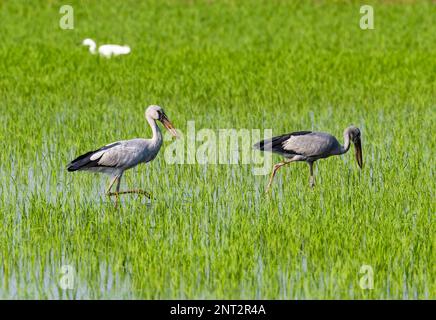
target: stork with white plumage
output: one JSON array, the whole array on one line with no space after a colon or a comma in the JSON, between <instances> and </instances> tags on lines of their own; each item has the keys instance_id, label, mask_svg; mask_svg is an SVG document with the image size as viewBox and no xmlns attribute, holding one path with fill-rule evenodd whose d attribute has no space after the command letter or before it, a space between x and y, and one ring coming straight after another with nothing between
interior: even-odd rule
<instances>
[{"instance_id":1,"label":"stork with white plumage","mask_svg":"<svg viewBox=\"0 0 436 320\"><path fill-rule=\"evenodd\" d=\"M118 141L107 145L99 149L85 153L77 158L67 165L67 171L82 171L101 172L113 176L106 191L106 195L111 196L116 196L115 206L117 206L119 199L119 195L123 194L134 193L144 195L150 198L150 194L142 190L138 189L124 191L120 191L120 185L122 176L125 171L138 165L138 164L152 161L157 155L163 143L163 136L156 121L160 121L164 126L174 137L178 137L178 133L160 106L152 105L147 108L145 114L146 119L152 130L152 139L143 139L139 138L135 139ZM115 182L117 182L116 191L110 192Z\"/></svg>"},{"instance_id":2,"label":"stork with white plumage","mask_svg":"<svg viewBox=\"0 0 436 320\"><path fill-rule=\"evenodd\" d=\"M328 133L320 132L303 131L286 134L261 141L255 144L253 147L262 151L270 151L284 156L285 160L274 165L266 190L268 193L275 175L279 168L292 162L299 161L304 161L309 164L310 172L310 186L314 188L315 180L313 174L313 163L319 159L325 158L336 155L347 153L350 147L350 142L354 142L356 161L361 169L363 165L360 129L354 126L350 126L344 130L344 145L341 145L335 137Z\"/></svg>"}]
</instances>

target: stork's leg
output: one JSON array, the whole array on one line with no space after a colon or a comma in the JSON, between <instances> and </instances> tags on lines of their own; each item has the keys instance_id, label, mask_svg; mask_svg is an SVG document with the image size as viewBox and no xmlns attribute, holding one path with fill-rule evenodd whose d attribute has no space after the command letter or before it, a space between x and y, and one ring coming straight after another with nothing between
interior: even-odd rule
<instances>
[{"instance_id":1,"label":"stork's leg","mask_svg":"<svg viewBox=\"0 0 436 320\"><path fill-rule=\"evenodd\" d=\"M110 191L113 185L118 178L117 174L116 176L113 177L108 186L108 188L107 188L105 193L107 194L105 195L111 196L111 192Z\"/></svg>"},{"instance_id":2,"label":"stork's leg","mask_svg":"<svg viewBox=\"0 0 436 320\"><path fill-rule=\"evenodd\" d=\"M268 184L266 188L265 193L268 193L272 184L272 182L278 169L285 165L290 163L292 161L290 160L285 160L285 161L278 163L274 165L273 170L270 177Z\"/></svg>"},{"instance_id":3,"label":"stork's leg","mask_svg":"<svg viewBox=\"0 0 436 320\"><path fill-rule=\"evenodd\" d=\"M122 173L118 175L115 175L111 181L106 191L106 195L110 197L114 195L116 196L115 205L115 209L118 205L119 199L118 195L118 191L119 191L122 174ZM112 192L110 191L112 188L115 182L117 182L116 191L117 192Z\"/></svg>"},{"instance_id":4,"label":"stork's leg","mask_svg":"<svg viewBox=\"0 0 436 320\"><path fill-rule=\"evenodd\" d=\"M313 188L315 185L315 181L313 173L313 164L315 163L311 162L308 162L310 169L310 178L309 183L311 188Z\"/></svg>"},{"instance_id":5,"label":"stork's leg","mask_svg":"<svg viewBox=\"0 0 436 320\"><path fill-rule=\"evenodd\" d=\"M115 195L116 198L115 203L115 208L117 208L119 201L119 194L120 186L121 182L122 174L118 177L117 182L117 183Z\"/></svg>"}]
</instances>

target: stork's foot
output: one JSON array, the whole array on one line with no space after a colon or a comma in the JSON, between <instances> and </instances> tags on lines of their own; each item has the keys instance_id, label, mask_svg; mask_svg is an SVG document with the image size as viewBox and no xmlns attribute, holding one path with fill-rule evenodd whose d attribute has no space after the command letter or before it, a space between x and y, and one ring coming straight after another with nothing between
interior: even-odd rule
<instances>
[{"instance_id":1,"label":"stork's foot","mask_svg":"<svg viewBox=\"0 0 436 320\"><path fill-rule=\"evenodd\" d=\"M132 190L121 192L122 193L134 193L145 196L146 197L150 199L152 199L152 197L151 193L147 192L143 190L137 189L133 190Z\"/></svg>"},{"instance_id":2,"label":"stork's foot","mask_svg":"<svg viewBox=\"0 0 436 320\"><path fill-rule=\"evenodd\" d=\"M311 188L314 188L315 186L315 181L314 177L310 177L309 184Z\"/></svg>"},{"instance_id":3,"label":"stork's foot","mask_svg":"<svg viewBox=\"0 0 436 320\"><path fill-rule=\"evenodd\" d=\"M152 195L149 193L143 190L137 189L133 189L135 190L130 190L115 192L111 192L106 195L110 196L114 196L118 197L119 195L126 194L136 194L143 195L150 199L152 199Z\"/></svg>"},{"instance_id":4,"label":"stork's foot","mask_svg":"<svg viewBox=\"0 0 436 320\"><path fill-rule=\"evenodd\" d=\"M115 208L117 208L119 203L119 196L123 194L137 194L145 196L150 199L153 199L151 194L143 190L137 189L133 190L129 190L116 192L109 192L105 194L110 197L114 196L116 197L115 204Z\"/></svg>"},{"instance_id":5,"label":"stork's foot","mask_svg":"<svg viewBox=\"0 0 436 320\"><path fill-rule=\"evenodd\" d=\"M114 205L115 209L118 207L119 200L119 196L117 192L106 192L106 197L107 195L110 199L113 195L114 196L116 197Z\"/></svg>"}]
</instances>

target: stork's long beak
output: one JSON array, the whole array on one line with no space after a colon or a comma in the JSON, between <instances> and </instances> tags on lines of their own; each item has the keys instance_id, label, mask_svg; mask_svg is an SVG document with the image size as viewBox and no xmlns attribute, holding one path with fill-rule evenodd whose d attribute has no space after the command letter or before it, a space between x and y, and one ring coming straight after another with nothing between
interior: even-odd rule
<instances>
[{"instance_id":1,"label":"stork's long beak","mask_svg":"<svg viewBox=\"0 0 436 320\"><path fill-rule=\"evenodd\" d=\"M362 152L361 141L359 137L354 144L355 146L355 153L357 162L360 168L363 168L363 161Z\"/></svg>"},{"instance_id":2,"label":"stork's long beak","mask_svg":"<svg viewBox=\"0 0 436 320\"><path fill-rule=\"evenodd\" d=\"M179 138L179 135L175 128L171 122L165 114L162 114L160 121L161 121L164 126L174 137Z\"/></svg>"}]
</instances>

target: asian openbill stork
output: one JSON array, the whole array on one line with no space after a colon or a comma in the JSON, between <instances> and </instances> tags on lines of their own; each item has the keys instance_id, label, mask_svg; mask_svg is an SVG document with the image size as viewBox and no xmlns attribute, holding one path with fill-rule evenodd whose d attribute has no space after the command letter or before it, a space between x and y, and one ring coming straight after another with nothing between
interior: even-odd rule
<instances>
[{"instance_id":1,"label":"asian openbill stork","mask_svg":"<svg viewBox=\"0 0 436 320\"><path fill-rule=\"evenodd\" d=\"M278 163L274 165L266 190L267 193L271 186L274 177L278 169L285 165L295 161L305 161L309 164L310 172L310 186L313 187L315 183L313 173L313 164L316 160L346 153L350 147L350 142L353 142L355 146L355 154L357 162L361 169L363 165L360 129L354 126L350 126L344 130L344 145L342 146L335 137L330 134L322 132L300 131L282 135L261 141L255 144L254 148L264 151L269 151L280 154L285 157L284 161Z\"/></svg>"},{"instance_id":2,"label":"asian openbill stork","mask_svg":"<svg viewBox=\"0 0 436 320\"><path fill-rule=\"evenodd\" d=\"M124 191L120 191L120 184L122 176L125 170L132 168L141 163L145 163L153 160L160 150L163 140L161 132L156 122L158 119L174 137L178 137L177 132L163 110L160 106L153 105L146 108L145 116L152 130L152 139L146 139L137 138L137 139L119 141L109 144L97 150L88 152L80 156L67 165L67 171L84 171L101 172L113 176L106 191L106 195L111 196L116 196L115 207L119 201L118 196L122 194L133 193L141 194L150 198L150 194L142 190L138 189ZM117 182L116 191L111 193L111 189L115 182Z\"/></svg>"}]
</instances>

